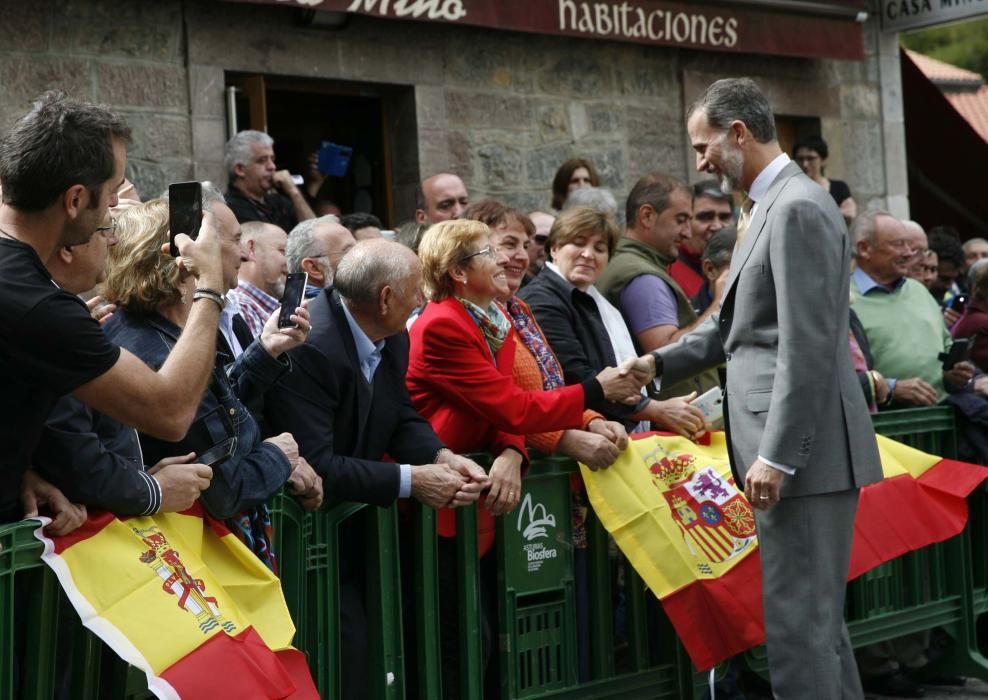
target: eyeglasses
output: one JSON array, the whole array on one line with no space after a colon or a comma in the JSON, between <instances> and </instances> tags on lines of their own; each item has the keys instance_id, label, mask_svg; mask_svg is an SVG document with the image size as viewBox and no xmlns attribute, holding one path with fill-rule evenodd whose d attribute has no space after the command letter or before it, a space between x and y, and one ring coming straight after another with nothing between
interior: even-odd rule
<instances>
[{"instance_id":1,"label":"eyeglasses","mask_svg":"<svg viewBox=\"0 0 988 700\"><path fill-rule=\"evenodd\" d=\"M460 263L464 263L473 258L479 256L485 256L491 258L496 258L500 250L499 248L489 245L488 246L476 252L465 256L460 259Z\"/></svg>"},{"instance_id":2,"label":"eyeglasses","mask_svg":"<svg viewBox=\"0 0 988 700\"><path fill-rule=\"evenodd\" d=\"M118 227L117 220L111 216L110 224L98 227L95 230L95 232L106 233L108 232L111 236L115 236L117 232Z\"/></svg>"},{"instance_id":3,"label":"eyeglasses","mask_svg":"<svg viewBox=\"0 0 988 700\"><path fill-rule=\"evenodd\" d=\"M798 163L806 162L807 163L819 160L820 156L816 155L807 155L803 156L797 156L793 159Z\"/></svg>"},{"instance_id":4,"label":"eyeglasses","mask_svg":"<svg viewBox=\"0 0 988 700\"><path fill-rule=\"evenodd\" d=\"M350 251L353 246L350 246L338 251L331 251L318 255L305 256L315 259L324 258L332 258L341 257Z\"/></svg>"}]
</instances>

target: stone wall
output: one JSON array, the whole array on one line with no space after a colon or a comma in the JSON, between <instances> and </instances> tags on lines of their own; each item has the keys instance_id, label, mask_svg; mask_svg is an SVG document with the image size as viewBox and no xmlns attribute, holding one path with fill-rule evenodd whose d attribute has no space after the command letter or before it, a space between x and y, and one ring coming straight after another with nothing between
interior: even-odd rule
<instances>
[{"instance_id":1,"label":"stone wall","mask_svg":"<svg viewBox=\"0 0 988 700\"><path fill-rule=\"evenodd\" d=\"M901 125L901 92L893 41L866 26L868 60L859 63L713 53L355 17L339 30L300 26L296 7L235 4L210 0L4 0L5 43L0 49L0 120L23 111L33 96L53 86L125 111L136 133L127 170L145 196L159 192L168 181L193 177L223 182L222 146L227 136L224 91L227 71L408 86L409 99L390 108L394 190L399 220L412 212L415 183L421 175L448 169L463 175L474 199L492 194L526 209L549 207L551 178L561 161L577 155L591 158L620 202L638 175L656 169L693 180L699 178L685 133L683 108L710 80L726 75L751 74L764 86L779 114L819 117L831 150L828 173L849 182L860 205L890 197L896 210L905 207L905 158Z\"/></svg>"},{"instance_id":2,"label":"stone wall","mask_svg":"<svg viewBox=\"0 0 988 700\"><path fill-rule=\"evenodd\" d=\"M4 127L29 108L33 98L48 89L60 89L71 95L105 103L126 114L134 133L127 174L138 183L143 196L158 194L169 182L191 177L191 137L188 82L186 76L182 26L182 3L178 0L156 0L152 2L41 0L4 0L2 8L5 40L0 48L0 122Z\"/></svg>"}]
</instances>

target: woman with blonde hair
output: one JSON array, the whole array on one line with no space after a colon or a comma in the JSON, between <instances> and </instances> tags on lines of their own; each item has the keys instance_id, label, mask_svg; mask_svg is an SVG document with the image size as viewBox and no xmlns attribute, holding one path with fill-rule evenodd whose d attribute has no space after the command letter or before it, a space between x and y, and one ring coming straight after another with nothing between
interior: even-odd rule
<instances>
[{"instance_id":1,"label":"woman with blonde hair","mask_svg":"<svg viewBox=\"0 0 988 700\"><path fill-rule=\"evenodd\" d=\"M246 335L234 333L234 313L224 306L222 294L236 286L238 269L244 257L240 244L240 226L219 193L204 187L204 208L210 211L220 236L225 288L205 294L223 307L214 375L187 436L177 442L167 442L140 433L140 448L145 464L171 457L201 457L209 453L214 477L200 499L212 516L222 519L270 567L274 568L267 502L287 481L308 507L321 503L321 488L313 471L298 455L294 439L287 433L262 441L260 429L247 406L290 367L281 354L303 342L308 331L308 313L300 307L292 317L298 328L277 329L277 311L258 340L248 344ZM108 336L155 368L162 366L178 339L188 316L194 295L201 295L192 278L184 277L173 258L162 250L168 243L168 203L160 199L127 209L118 219L118 243L110 250L108 275L101 295L118 308L104 327Z\"/></svg>"},{"instance_id":2,"label":"woman with blonde hair","mask_svg":"<svg viewBox=\"0 0 988 700\"><path fill-rule=\"evenodd\" d=\"M425 292L430 301L410 331L410 354L406 380L415 408L426 418L442 441L454 452L488 451L494 458L489 473L491 487L483 508L478 509L479 549L484 570L494 541L494 516L512 511L521 497L521 472L527 457L525 434L582 427L585 407L606 399L620 400L637 395L638 386L631 377L621 377L616 368L607 368L579 384L548 391L524 391L512 381L516 349L512 322L496 299L507 294L508 287L504 269L508 257L499 250L487 224L461 219L434 224L425 234L419 246ZM449 509L439 512L440 555L441 645L446 687L457 688L459 652L454 621L457 610L455 550L451 538L455 533L455 518ZM483 584L485 657L490 648L491 597ZM487 586L494 585L487 575Z\"/></svg>"}]
</instances>

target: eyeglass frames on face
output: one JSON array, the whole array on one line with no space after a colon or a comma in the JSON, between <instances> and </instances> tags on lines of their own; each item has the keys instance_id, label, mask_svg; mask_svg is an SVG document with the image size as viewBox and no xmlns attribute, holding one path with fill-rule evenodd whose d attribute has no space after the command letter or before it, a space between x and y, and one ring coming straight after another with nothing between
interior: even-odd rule
<instances>
[{"instance_id":1,"label":"eyeglass frames on face","mask_svg":"<svg viewBox=\"0 0 988 700\"><path fill-rule=\"evenodd\" d=\"M105 233L109 233L111 236L115 236L117 232L118 226L116 218L111 217L109 225L100 226L95 229L95 232Z\"/></svg>"},{"instance_id":2,"label":"eyeglass frames on face","mask_svg":"<svg viewBox=\"0 0 988 700\"><path fill-rule=\"evenodd\" d=\"M491 258L496 258L500 251L500 249L489 244L488 246L476 252L465 256L460 259L460 263L464 263L473 258L479 256L485 256Z\"/></svg>"}]
</instances>

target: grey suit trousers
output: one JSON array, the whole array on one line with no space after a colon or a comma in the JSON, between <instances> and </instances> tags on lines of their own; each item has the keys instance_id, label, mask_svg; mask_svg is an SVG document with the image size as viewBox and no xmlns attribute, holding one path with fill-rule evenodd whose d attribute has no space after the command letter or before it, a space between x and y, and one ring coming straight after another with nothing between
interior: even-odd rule
<instances>
[{"instance_id":1,"label":"grey suit trousers","mask_svg":"<svg viewBox=\"0 0 988 700\"><path fill-rule=\"evenodd\" d=\"M784 498L768 511L755 511L762 567L764 612L770 676L774 697L780 700L861 700L864 696L843 614L847 575L858 495L857 489L832 493Z\"/></svg>"}]
</instances>

